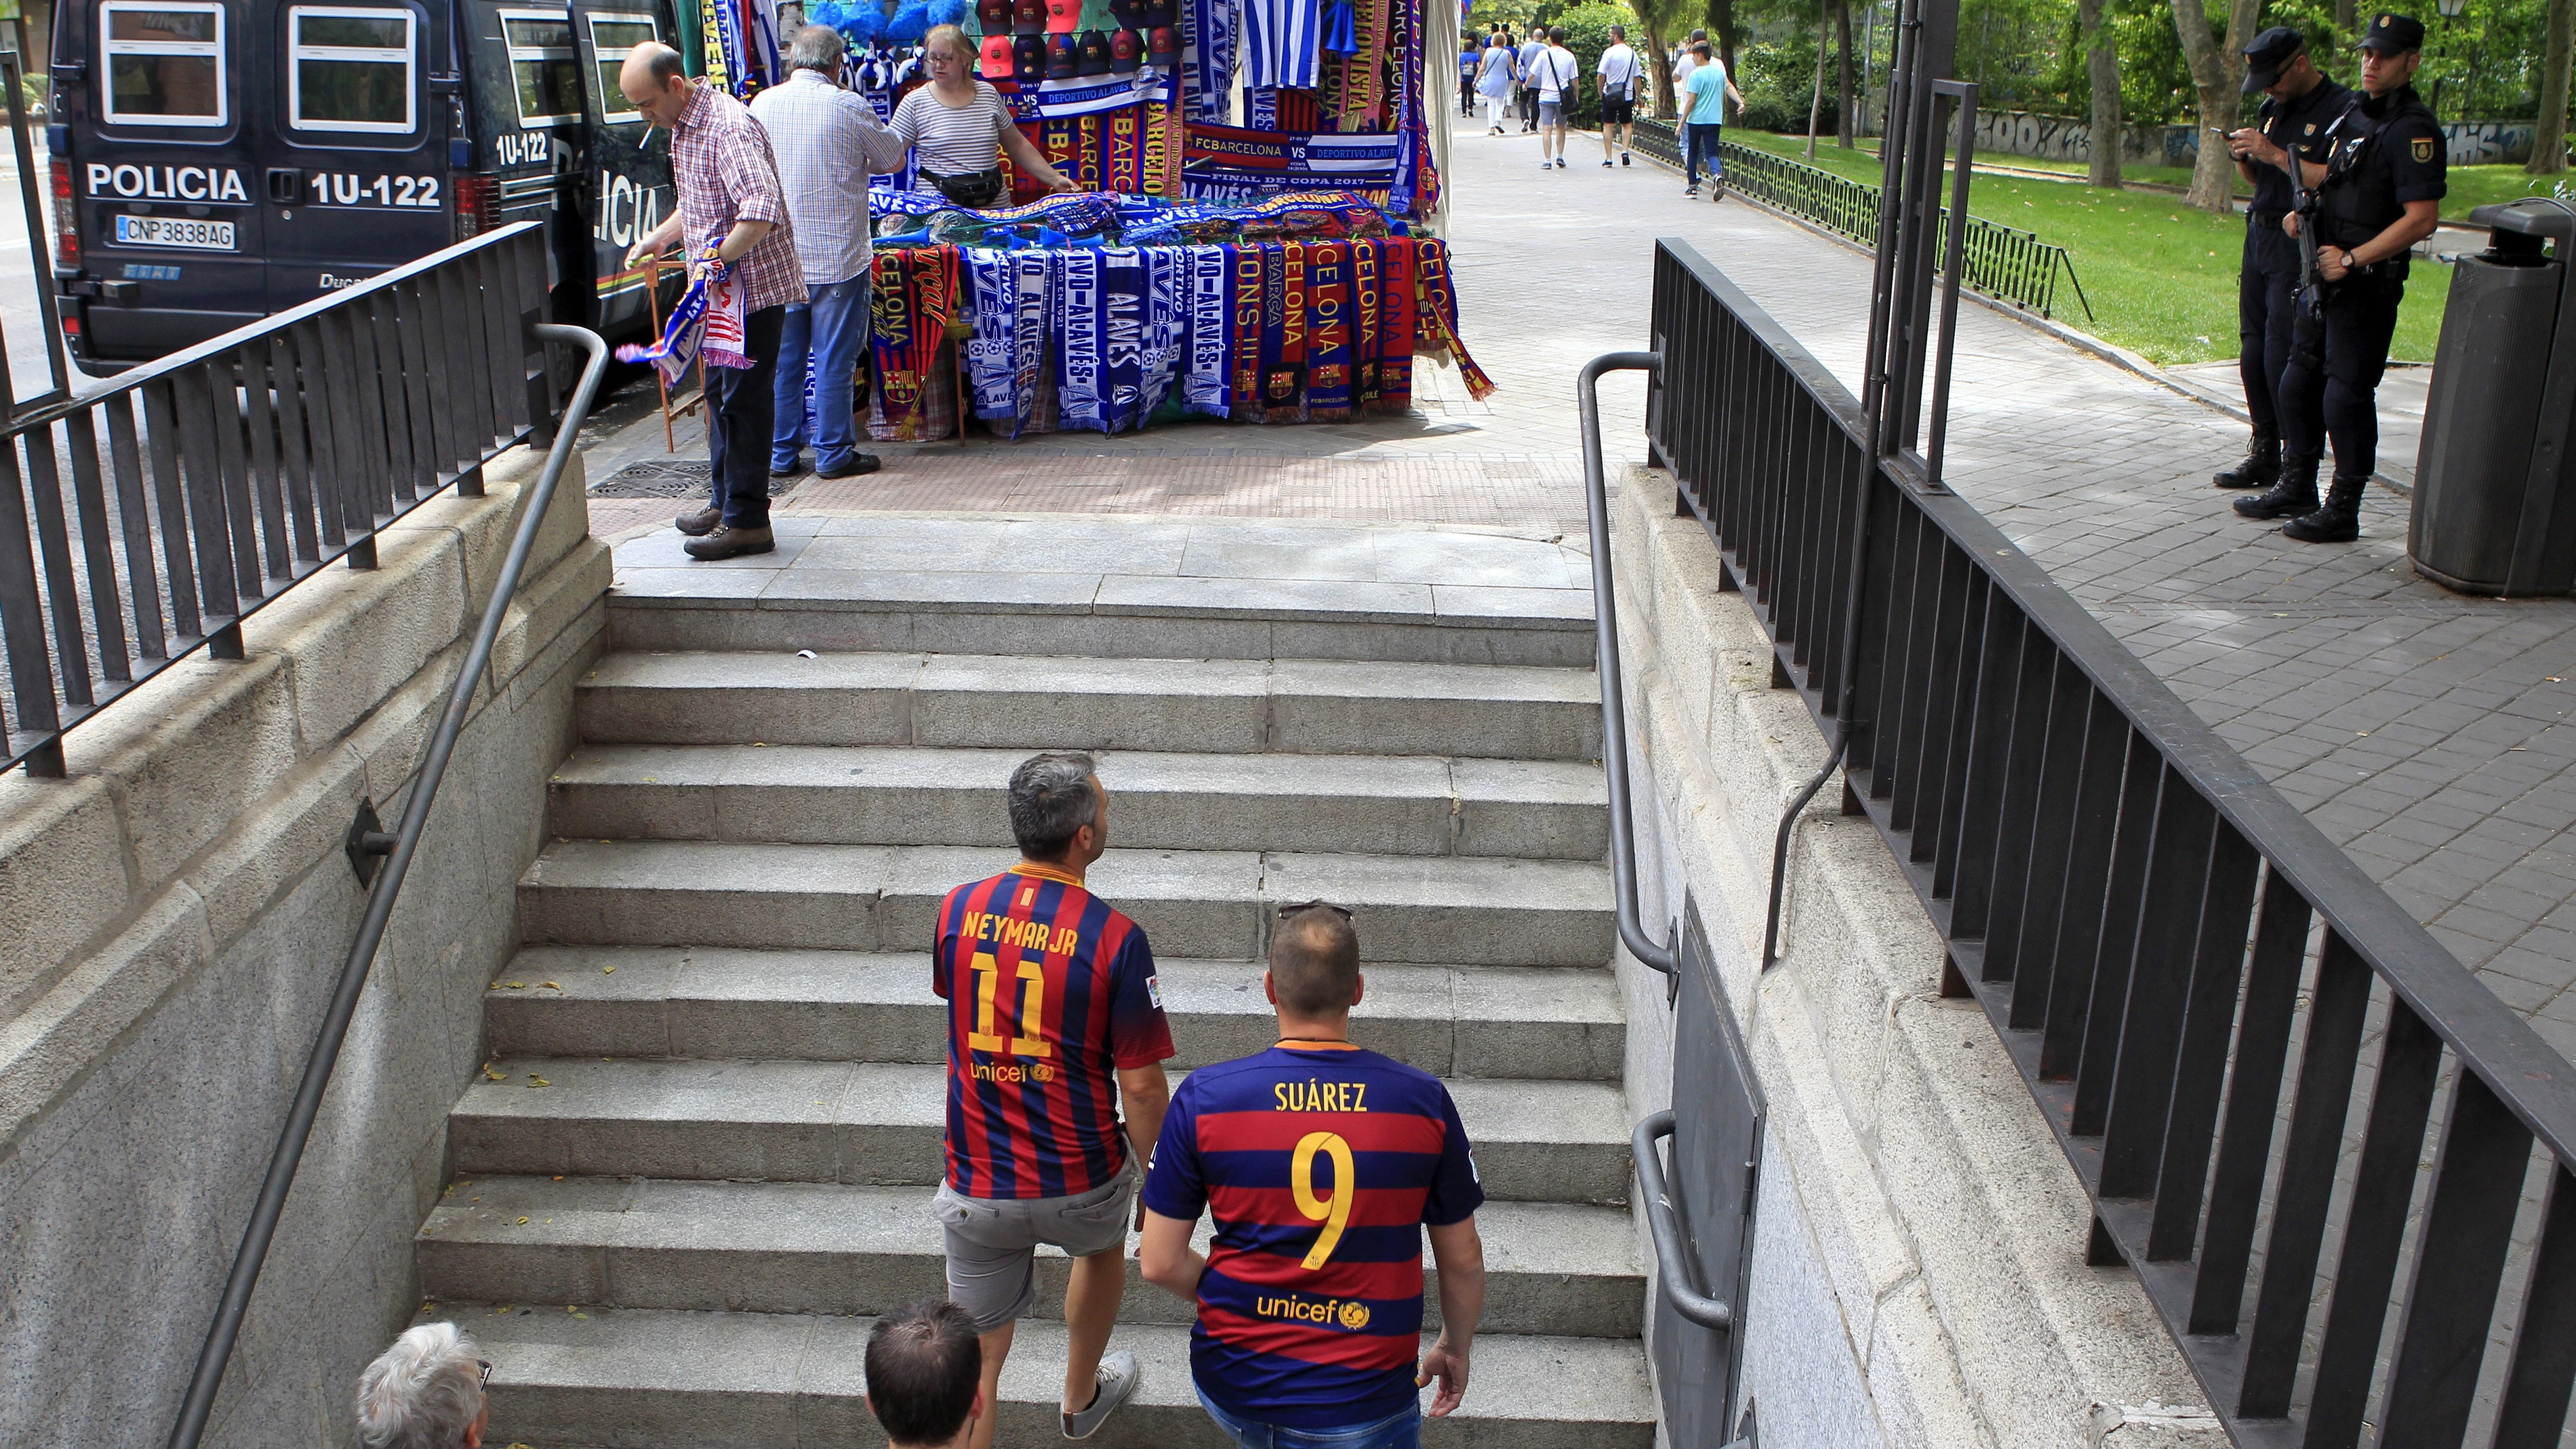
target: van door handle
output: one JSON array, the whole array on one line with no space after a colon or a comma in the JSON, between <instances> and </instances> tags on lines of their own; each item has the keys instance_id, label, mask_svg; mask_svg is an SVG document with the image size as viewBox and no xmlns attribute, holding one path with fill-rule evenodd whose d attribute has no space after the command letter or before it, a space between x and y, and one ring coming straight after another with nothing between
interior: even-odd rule
<instances>
[{"instance_id":1,"label":"van door handle","mask_svg":"<svg viewBox=\"0 0 2576 1449\"><path fill-rule=\"evenodd\" d=\"M268 197L273 204L290 207L301 203L304 189L304 179L302 171L296 168L270 168L265 172Z\"/></svg>"}]
</instances>

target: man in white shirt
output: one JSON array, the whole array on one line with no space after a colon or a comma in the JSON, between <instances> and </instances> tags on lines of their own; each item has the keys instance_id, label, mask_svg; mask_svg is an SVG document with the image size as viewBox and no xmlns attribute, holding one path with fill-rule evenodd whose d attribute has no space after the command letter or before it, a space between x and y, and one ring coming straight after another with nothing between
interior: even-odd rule
<instances>
[{"instance_id":1,"label":"man in white shirt","mask_svg":"<svg viewBox=\"0 0 2576 1449\"><path fill-rule=\"evenodd\" d=\"M1547 36L1545 30L1534 28L1532 36L1519 47L1517 54L1521 85L1520 101L1523 133L1538 132L1537 107L1540 96L1537 79L1531 70L1547 47Z\"/></svg>"},{"instance_id":2,"label":"man in white shirt","mask_svg":"<svg viewBox=\"0 0 2576 1449\"><path fill-rule=\"evenodd\" d=\"M1603 52L1596 68L1602 117L1601 126L1605 169L1613 165L1611 157L1614 132L1618 138L1618 165L1630 165L1629 148L1633 138L1634 106L1643 77L1641 63L1635 51L1626 43L1623 25L1610 26L1610 44Z\"/></svg>"},{"instance_id":3,"label":"man in white shirt","mask_svg":"<svg viewBox=\"0 0 2576 1449\"><path fill-rule=\"evenodd\" d=\"M1542 168L1563 169L1566 164L1563 154L1568 132L1567 114L1576 104L1581 76L1579 60L1564 45L1565 31L1561 26L1543 33L1545 44L1534 62L1530 80L1538 95L1538 130L1542 144Z\"/></svg>"},{"instance_id":4,"label":"man in white shirt","mask_svg":"<svg viewBox=\"0 0 2576 1449\"><path fill-rule=\"evenodd\" d=\"M1689 76L1699 63L1694 48L1706 42L1706 33L1704 29L1695 29L1680 46L1671 74L1677 99L1687 83ZM1687 114L1686 102L1683 114Z\"/></svg>"},{"instance_id":5,"label":"man in white shirt","mask_svg":"<svg viewBox=\"0 0 2576 1449\"><path fill-rule=\"evenodd\" d=\"M810 301L788 309L781 332L770 472L777 478L797 475L808 431L805 401L809 359L815 372L811 431L817 475L828 480L874 472L880 460L858 450L851 381L869 331L869 178L900 169L906 149L863 98L840 87L846 43L833 28L814 24L796 34L788 52L789 79L753 98L749 111L771 138Z\"/></svg>"}]
</instances>

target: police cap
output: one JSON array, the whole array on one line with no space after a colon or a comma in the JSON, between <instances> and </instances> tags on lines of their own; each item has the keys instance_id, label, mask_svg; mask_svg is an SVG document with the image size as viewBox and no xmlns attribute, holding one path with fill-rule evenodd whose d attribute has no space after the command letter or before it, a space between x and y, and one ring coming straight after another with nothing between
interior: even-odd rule
<instances>
[{"instance_id":1,"label":"police cap","mask_svg":"<svg viewBox=\"0 0 2576 1449\"><path fill-rule=\"evenodd\" d=\"M2415 18L2391 12L2377 12L2359 43L2361 48L2389 53L2400 53L2420 50L2425 34L2424 26Z\"/></svg>"},{"instance_id":2,"label":"police cap","mask_svg":"<svg viewBox=\"0 0 2576 1449\"><path fill-rule=\"evenodd\" d=\"M2243 48L2249 65L2241 88L2246 94L2262 91L2277 83L2281 74L2305 49L2305 40L2300 32L2288 26L2274 26L2263 31Z\"/></svg>"}]
</instances>

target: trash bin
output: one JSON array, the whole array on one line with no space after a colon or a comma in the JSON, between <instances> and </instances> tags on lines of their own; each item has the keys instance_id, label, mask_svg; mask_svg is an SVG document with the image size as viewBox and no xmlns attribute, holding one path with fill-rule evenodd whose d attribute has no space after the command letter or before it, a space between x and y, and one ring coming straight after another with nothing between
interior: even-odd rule
<instances>
[{"instance_id":1,"label":"trash bin","mask_svg":"<svg viewBox=\"0 0 2576 1449\"><path fill-rule=\"evenodd\" d=\"M2471 222L2490 229L2490 247L2456 263L2426 406L2408 537L2409 556L2418 573L2459 592L2523 597L2576 592L2576 467L2570 457L2571 413L2576 413L2576 286L2568 285L2571 256L2576 256L2576 211L2544 197L2475 208Z\"/></svg>"}]
</instances>

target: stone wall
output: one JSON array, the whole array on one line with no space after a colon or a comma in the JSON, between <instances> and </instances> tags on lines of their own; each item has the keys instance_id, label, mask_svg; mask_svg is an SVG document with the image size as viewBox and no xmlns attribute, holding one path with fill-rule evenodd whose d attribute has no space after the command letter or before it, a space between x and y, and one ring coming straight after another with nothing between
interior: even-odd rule
<instances>
[{"instance_id":1,"label":"stone wall","mask_svg":"<svg viewBox=\"0 0 2576 1449\"><path fill-rule=\"evenodd\" d=\"M67 737L67 779L0 778L0 1444L151 1445L166 1436L364 901L341 841L362 798L394 822L540 463L522 449L490 464L490 497L430 501L381 535L378 571L323 570L245 624L246 660L175 665ZM589 537L579 463L563 479L365 991L218 1405L210 1445L337 1447L351 1442L354 1375L416 1309L411 1239L444 1179L445 1118L480 1058L482 990L515 943L514 882L540 845L546 775L571 745L571 683L600 647L608 552Z\"/></svg>"},{"instance_id":2,"label":"stone wall","mask_svg":"<svg viewBox=\"0 0 2576 1449\"><path fill-rule=\"evenodd\" d=\"M2065 162L2088 163L2092 155L2091 126L2083 119L2022 112L1979 111L1975 143L1979 154L2021 156ZM2443 123L2450 165L2521 163L2529 161L2536 124L2531 121L2463 120ZM2125 127L2122 138L2122 164L2138 166L2188 166L2195 163L2201 131L2197 124Z\"/></svg>"},{"instance_id":3,"label":"stone wall","mask_svg":"<svg viewBox=\"0 0 2576 1449\"><path fill-rule=\"evenodd\" d=\"M1693 893L1768 1108L1750 1287L1744 1307L1744 1397L1756 1408L1763 1442L1845 1449L2150 1449L2222 1449L2226 1442L2176 1348L2128 1270L2085 1265L2090 1202L1977 1005L1939 997L1943 944L1873 826L1839 814L1840 783L1829 783L1797 828L1778 965L1759 968L1773 831L1781 809L1827 757L1827 745L1794 692L1770 688L1769 643L1740 593L1720 592L1717 555L1696 520L1674 518L1671 476L1639 468L1629 472L1612 516L1645 920L1666 922ZM1670 1032L1662 979L1622 955L1619 968L1629 1016L1628 1103L1638 1118L1668 1104Z\"/></svg>"}]
</instances>

